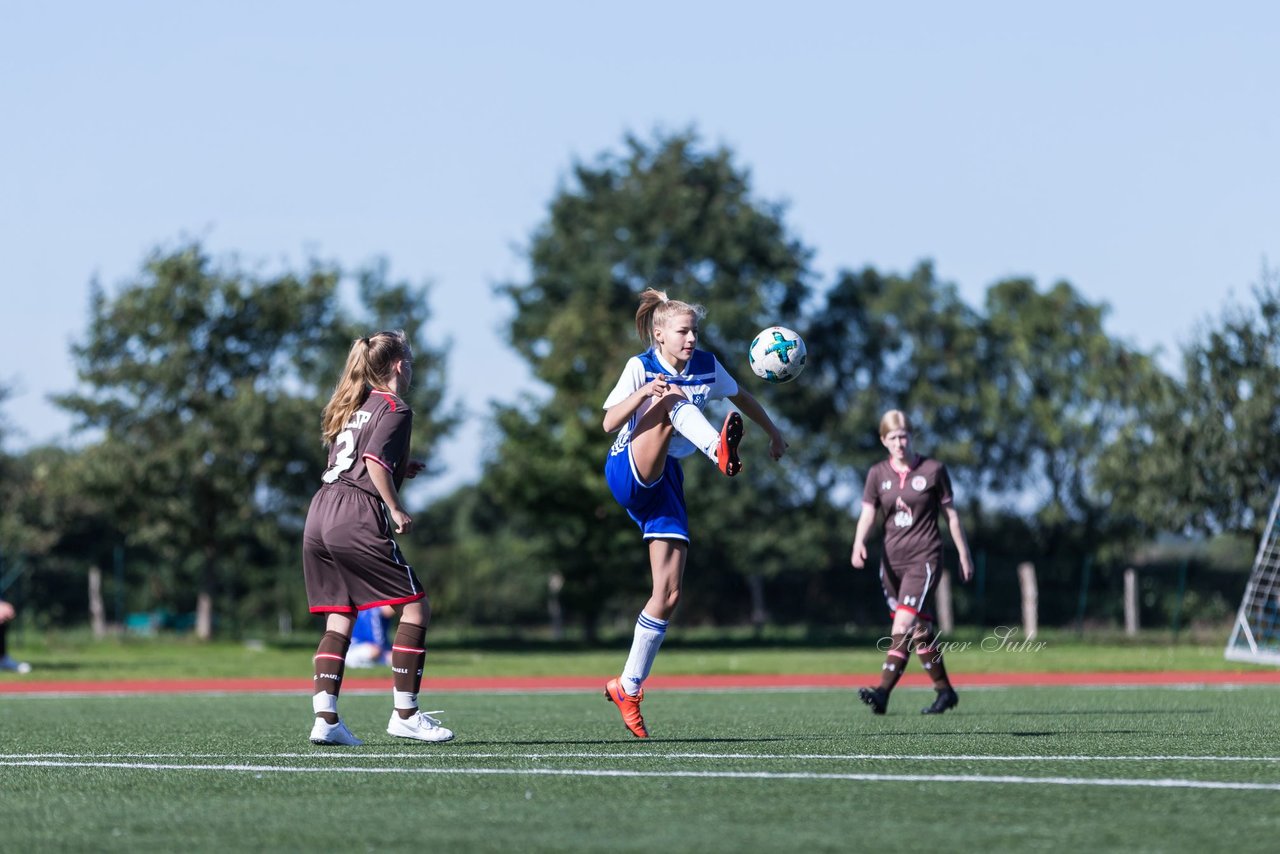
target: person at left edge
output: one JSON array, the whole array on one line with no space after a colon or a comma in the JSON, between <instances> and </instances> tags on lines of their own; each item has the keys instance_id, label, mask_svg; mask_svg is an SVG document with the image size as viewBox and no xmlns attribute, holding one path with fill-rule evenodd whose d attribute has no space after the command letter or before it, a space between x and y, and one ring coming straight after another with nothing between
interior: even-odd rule
<instances>
[{"instance_id":1,"label":"person at left edge","mask_svg":"<svg viewBox=\"0 0 1280 854\"><path fill-rule=\"evenodd\" d=\"M325 630L314 659L312 744L362 745L338 715L337 704L355 616L359 611L390 605L400 614L392 649L393 709L387 728L389 735L429 742L449 741L455 735L430 714L419 711L418 698L425 658L425 635L431 612L422 585L392 535L408 533L414 522L400 502L399 490L405 477L415 477L425 465L408 457L413 414L403 398L412 380L412 352L404 332L383 331L354 340L345 366L322 417L322 436L329 445L328 466L310 506L304 527L303 564L310 611L325 615Z\"/></svg>"},{"instance_id":2,"label":"person at left edge","mask_svg":"<svg viewBox=\"0 0 1280 854\"><path fill-rule=\"evenodd\" d=\"M24 674L31 672L31 665L26 662L16 660L8 655L6 639L8 622L16 616L16 611L8 601L0 600L0 671L9 671Z\"/></svg>"}]
</instances>

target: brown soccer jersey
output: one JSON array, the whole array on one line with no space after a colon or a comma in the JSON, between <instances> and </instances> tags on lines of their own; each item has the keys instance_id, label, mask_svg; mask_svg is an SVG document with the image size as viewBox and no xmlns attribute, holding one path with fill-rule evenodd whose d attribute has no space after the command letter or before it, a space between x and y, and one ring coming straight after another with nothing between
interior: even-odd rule
<instances>
[{"instance_id":1,"label":"brown soccer jersey","mask_svg":"<svg viewBox=\"0 0 1280 854\"><path fill-rule=\"evenodd\" d=\"M884 516L884 559L889 566L905 566L931 561L936 567L941 561L942 543L938 522L939 509L952 503L953 497L951 483L945 466L940 461L920 456L914 467L905 472L898 472L888 459L875 464L867 473L862 503Z\"/></svg>"},{"instance_id":2,"label":"brown soccer jersey","mask_svg":"<svg viewBox=\"0 0 1280 854\"><path fill-rule=\"evenodd\" d=\"M323 483L309 506L303 537L303 569L311 612L351 612L384 604L397 605L421 599L424 595L420 582L394 540L391 520L368 471L376 465L389 471L398 490L407 471L412 412L398 396L374 390L332 444Z\"/></svg>"},{"instance_id":3,"label":"brown soccer jersey","mask_svg":"<svg viewBox=\"0 0 1280 854\"><path fill-rule=\"evenodd\" d=\"M372 390L366 401L353 415L330 447L328 466L322 477L325 483L344 482L377 496L378 492L368 474L368 465L378 465L391 472L396 489L400 489L407 470L410 435L412 428L412 412L404 401L390 393Z\"/></svg>"}]
</instances>

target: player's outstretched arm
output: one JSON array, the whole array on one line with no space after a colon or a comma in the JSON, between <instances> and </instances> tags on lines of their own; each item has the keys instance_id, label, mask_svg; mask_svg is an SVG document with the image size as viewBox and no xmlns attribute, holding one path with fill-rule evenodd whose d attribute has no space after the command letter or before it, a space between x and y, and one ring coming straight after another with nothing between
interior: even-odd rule
<instances>
[{"instance_id":1,"label":"player's outstretched arm","mask_svg":"<svg viewBox=\"0 0 1280 854\"><path fill-rule=\"evenodd\" d=\"M741 412L766 431L770 438L770 455L772 459L777 460L781 458L789 446L776 426L767 413L764 408L750 392L740 388L737 394L733 395L729 398Z\"/></svg>"}]
</instances>

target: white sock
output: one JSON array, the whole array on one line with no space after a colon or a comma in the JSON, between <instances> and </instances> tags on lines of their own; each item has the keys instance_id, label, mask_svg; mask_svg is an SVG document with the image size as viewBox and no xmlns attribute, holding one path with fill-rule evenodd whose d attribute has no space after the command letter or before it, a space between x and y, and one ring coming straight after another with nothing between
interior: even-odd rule
<instances>
[{"instance_id":1,"label":"white sock","mask_svg":"<svg viewBox=\"0 0 1280 854\"><path fill-rule=\"evenodd\" d=\"M621 676L621 682L625 691L632 696L637 694L648 675L664 638L669 621L655 618L642 611L636 622L632 646Z\"/></svg>"},{"instance_id":2,"label":"white sock","mask_svg":"<svg viewBox=\"0 0 1280 854\"><path fill-rule=\"evenodd\" d=\"M720 431L713 426L698 407L686 400L677 402L670 412L670 419L677 432L689 440L713 461L717 461L720 439Z\"/></svg>"},{"instance_id":3,"label":"white sock","mask_svg":"<svg viewBox=\"0 0 1280 854\"><path fill-rule=\"evenodd\" d=\"M393 689L393 707L397 710L406 710L411 709L416 710L418 707L418 693L404 692Z\"/></svg>"},{"instance_id":4,"label":"white sock","mask_svg":"<svg viewBox=\"0 0 1280 854\"><path fill-rule=\"evenodd\" d=\"M315 714L326 713L337 714L337 696L329 693L321 692L313 695L313 710Z\"/></svg>"}]
</instances>

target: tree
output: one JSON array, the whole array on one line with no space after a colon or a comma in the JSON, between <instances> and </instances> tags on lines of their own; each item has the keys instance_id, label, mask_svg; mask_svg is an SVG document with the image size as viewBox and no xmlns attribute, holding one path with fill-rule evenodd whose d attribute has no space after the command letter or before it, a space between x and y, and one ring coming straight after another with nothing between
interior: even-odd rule
<instances>
[{"instance_id":1,"label":"tree","mask_svg":"<svg viewBox=\"0 0 1280 854\"><path fill-rule=\"evenodd\" d=\"M1105 487L1149 530L1193 534L1242 533L1259 542L1280 477L1280 274L1265 268L1260 283L1252 289L1256 307L1230 305L1182 350L1182 376L1160 384L1147 411L1124 430L1105 463Z\"/></svg>"},{"instance_id":2,"label":"tree","mask_svg":"<svg viewBox=\"0 0 1280 854\"><path fill-rule=\"evenodd\" d=\"M812 459L811 466L824 491L860 483L860 473L885 455L876 431L881 414L890 408L905 409L919 426L921 447L946 460L960 480L976 483L976 473L982 453L977 427L982 409L981 379L990 366L984 364L982 316L963 302L953 284L937 280L931 263L920 263L908 276L886 275L868 267L859 272L841 271L825 296L825 304L809 326L809 348L822 354L803 376L802 403L792 415L806 427L806 452Z\"/></svg>"},{"instance_id":3,"label":"tree","mask_svg":"<svg viewBox=\"0 0 1280 854\"><path fill-rule=\"evenodd\" d=\"M1102 328L1107 306L1089 304L1070 284L1060 281L1041 294L1031 280L1015 279L994 284L987 292L985 342L987 368L982 389L984 401L982 430L989 452L984 463L984 488L999 495L1030 495L1042 523L1051 526L1102 515L1096 474L1101 454L1132 424L1139 421L1159 384L1160 372L1150 357L1111 339Z\"/></svg>"},{"instance_id":4,"label":"tree","mask_svg":"<svg viewBox=\"0 0 1280 854\"><path fill-rule=\"evenodd\" d=\"M213 630L214 594L220 585L228 600L273 595L285 570L296 572L296 549L305 508L323 464L318 415L354 336L367 333L364 323L401 326L415 336L425 318L425 292L385 282L385 268L368 270L359 278L359 298L372 318L352 317L340 308L338 288L343 276L338 268L313 262L306 271L263 278L214 262L198 243L153 252L137 280L124 285L112 299L94 285L86 339L72 348L84 391L59 397L56 402L76 416L78 428L100 431L101 439L89 453L85 487L110 502L116 522L132 545L150 549L170 567L180 581L196 591L197 634L206 639ZM443 353L419 343L421 370L412 404L418 412L419 454L431 457L432 445L449 422L438 410L443 383Z\"/></svg>"},{"instance_id":5,"label":"tree","mask_svg":"<svg viewBox=\"0 0 1280 854\"><path fill-rule=\"evenodd\" d=\"M808 292L808 250L785 232L781 207L752 198L749 177L727 149L705 150L691 131L646 142L628 136L622 154L604 154L593 164L575 163L572 182L551 201L548 220L535 232L530 249L530 279L499 287L514 308L508 339L548 389L547 397L529 396L516 405L499 407L495 416L501 437L495 458L485 469L482 484L498 505L495 509L531 543L530 561L543 576L563 576L563 604L591 630L616 593L648 588L647 570L637 532L609 495L601 473L608 439L601 430L601 405L628 356L644 348L635 336L633 319L641 289L654 284L682 299L709 307L699 346L717 353L740 377L745 371L745 343L767 323L795 323ZM744 502L750 475L735 499Z\"/></svg>"}]
</instances>

